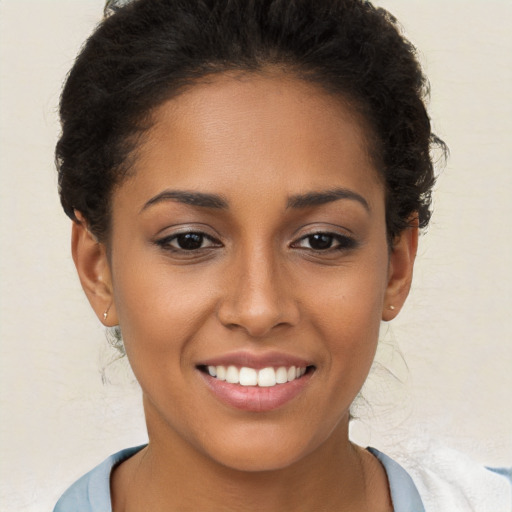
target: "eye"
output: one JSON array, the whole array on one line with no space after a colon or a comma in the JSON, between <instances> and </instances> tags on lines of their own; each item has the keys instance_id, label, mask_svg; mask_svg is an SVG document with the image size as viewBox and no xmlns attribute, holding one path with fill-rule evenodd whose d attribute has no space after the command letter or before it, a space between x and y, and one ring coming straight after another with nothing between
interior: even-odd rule
<instances>
[{"instance_id":1,"label":"eye","mask_svg":"<svg viewBox=\"0 0 512 512\"><path fill-rule=\"evenodd\" d=\"M356 246L356 242L351 238L340 234L319 232L317 233L310 234L300 239L291 246L310 250L314 251L322 251L350 249Z\"/></svg>"},{"instance_id":2,"label":"eye","mask_svg":"<svg viewBox=\"0 0 512 512\"><path fill-rule=\"evenodd\" d=\"M197 232L184 232L169 236L157 241L157 244L164 248L177 251L196 251L213 247L217 247L221 246L221 243L205 233Z\"/></svg>"}]
</instances>

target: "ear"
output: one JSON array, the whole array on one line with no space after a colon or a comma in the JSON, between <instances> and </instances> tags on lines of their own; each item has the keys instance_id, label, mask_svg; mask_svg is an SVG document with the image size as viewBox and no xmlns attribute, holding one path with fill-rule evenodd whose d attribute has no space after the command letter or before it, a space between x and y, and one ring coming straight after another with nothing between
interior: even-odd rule
<instances>
[{"instance_id":1,"label":"ear","mask_svg":"<svg viewBox=\"0 0 512 512\"><path fill-rule=\"evenodd\" d=\"M385 294L382 315L382 321L390 321L396 317L405 302L410 290L412 280L414 263L417 251L419 230L417 219L413 219L410 223L410 227L403 230L395 239L391 250L388 271L388 282Z\"/></svg>"},{"instance_id":2,"label":"ear","mask_svg":"<svg viewBox=\"0 0 512 512\"><path fill-rule=\"evenodd\" d=\"M97 240L95 236L89 231L86 221L80 213L75 210L75 215L78 220L72 223L72 255L82 287L94 311L102 323L107 326L113 326L118 324L117 315L113 298L113 292L111 274L105 246Z\"/></svg>"}]
</instances>

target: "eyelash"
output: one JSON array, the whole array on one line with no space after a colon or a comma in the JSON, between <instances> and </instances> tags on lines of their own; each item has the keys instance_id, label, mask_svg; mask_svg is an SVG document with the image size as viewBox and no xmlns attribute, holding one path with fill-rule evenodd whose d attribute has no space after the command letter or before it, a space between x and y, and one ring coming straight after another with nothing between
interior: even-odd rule
<instances>
[{"instance_id":1,"label":"eyelash","mask_svg":"<svg viewBox=\"0 0 512 512\"><path fill-rule=\"evenodd\" d=\"M221 247L222 245L220 241L205 233L198 231L185 231L165 237L156 241L156 244L166 250L183 253L193 253L198 251L216 247ZM209 241L211 245L207 247L201 247L185 249L186 248L173 246L172 243L176 241L181 237L189 237L189 241L193 242L192 238L194 236L199 238L202 245L205 240Z\"/></svg>"},{"instance_id":2,"label":"eyelash","mask_svg":"<svg viewBox=\"0 0 512 512\"><path fill-rule=\"evenodd\" d=\"M328 253L336 251L344 251L352 249L356 247L357 243L354 239L348 236L330 232L318 231L319 232L310 233L302 237L297 241L292 243L290 247L294 247L305 249L317 253ZM330 243L336 242L337 245L322 249L310 247L299 247L300 243L309 239L311 246L311 240L314 237L326 237L330 239Z\"/></svg>"},{"instance_id":3,"label":"eyelash","mask_svg":"<svg viewBox=\"0 0 512 512\"><path fill-rule=\"evenodd\" d=\"M186 231L168 236L156 241L156 244L165 250L185 254L192 254L200 251L218 247L222 247L222 243L213 237L201 231ZM319 232L310 233L300 238L291 244L290 247L302 249L316 253L329 253L339 251L346 251L355 248L357 243L354 239L348 236L330 232L318 231ZM183 247L174 246L173 242L179 243L178 241L180 237L184 237L183 242L187 241L193 246L187 249ZM320 243L327 243L328 247L322 248L316 248L310 246L315 236ZM301 243L309 240L310 247L302 247ZM209 242L208 247L202 247L205 241ZM194 243L199 243L200 247L193 247ZM321 237L328 239L322 241ZM335 241L336 245L332 246Z\"/></svg>"}]
</instances>

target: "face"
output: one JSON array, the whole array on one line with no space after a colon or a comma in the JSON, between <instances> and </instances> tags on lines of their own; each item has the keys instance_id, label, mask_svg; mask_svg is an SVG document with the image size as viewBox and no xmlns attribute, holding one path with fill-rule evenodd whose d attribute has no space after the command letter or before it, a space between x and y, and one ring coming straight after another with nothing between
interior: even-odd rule
<instances>
[{"instance_id":1,"label":"face","mask_svg":"<svg viewBox=\"0 0 512 512\"><path fill-rule=\"evenodd\" d=\"M346 105L311 85L281 77L246 76L237 78L222 76L196 86L156 110L155 123L138 149L134 172L114 193L112 207L112 231L107 283L112 303L109 319L120 324L129 360L143 391L150 441L167 439L225 466L248 470L284 468L346 437L349 406L364 382L374 357L381 318L386 318L391 299L398 308L403 300L392 295L405 272L386 242L384 188L369 157L363 124ZM101 315L105 305L95 307Z\"/></svg>"}]
</instances>

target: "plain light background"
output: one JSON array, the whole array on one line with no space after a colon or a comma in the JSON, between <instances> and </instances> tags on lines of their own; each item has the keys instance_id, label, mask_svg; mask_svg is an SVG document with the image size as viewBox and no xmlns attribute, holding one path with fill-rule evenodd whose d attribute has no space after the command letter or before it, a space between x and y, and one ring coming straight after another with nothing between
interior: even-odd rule
<instances>
[{"instance_id":1,"label":"plain light background","mask_svg":"<svg viewBox=\"0 0 512 512\"><path fill-rule=\"evenodd\" d=\"M450 144L451 157L437 183L432 224L421 242L413 289L405 309L394 323L383 326L380 360L363 394L370 407L359 399L352 431L353 439L399 456L409 439L430 440L465 452L484 464L512 465L512 324L511 320L512 258L512 153L512 76L511 3L507 0L381 0L377 3L393 11L418 49L432 85L431 115L435 131ZM49 510L68 485L111 453L146 440L139 393L125 361L115 362L115 353L107 347L105 335L81 291L69 251L70 221L62 214L57 195L52 152L59 130L56 112L61 84L80 46L102 15L103 0L0 0L0 303L1 307L0 340L0 510L21 512Z\"/></svg>"}]
</instances>

